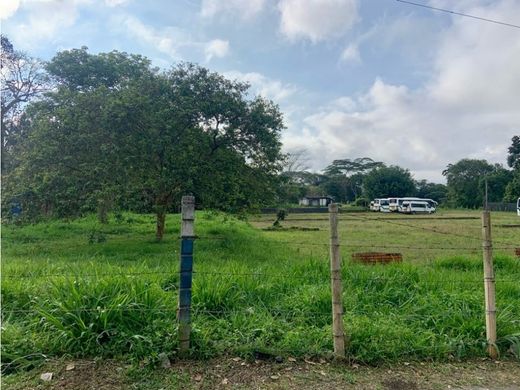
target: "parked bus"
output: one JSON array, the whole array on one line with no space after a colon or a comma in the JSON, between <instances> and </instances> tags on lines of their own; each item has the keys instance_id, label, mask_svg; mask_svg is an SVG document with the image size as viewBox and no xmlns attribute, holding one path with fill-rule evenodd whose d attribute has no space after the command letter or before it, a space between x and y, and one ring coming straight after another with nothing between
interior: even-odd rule
<instances>
[{"instance_id":1,"label":"parked bus","mask_svg":"<svg viewBox=\"0 0 520 390\"><path fill-rule=\"evenodd\" d=\"M435 213L438 203L432 199L413 197L406 197L400 198L394 197L396 198L386 198L388 199L380 198L374 199L374 201L370 202L370 211L393 212L409 212L403 207L403 203L407 202L408 203L413 201L416 202L427 202L429 207L428 210L429 213Z\"/></svg>"},{"instance_id":2,"label":"parked bus","mask_svg":"<svg viewBox=\"0 0 520 390\"><path fill-rule=\"evenodd\" d=\"M389 210L392 212L397 212L399 211L398 206L399 208L399 204L398 203L400 198L389 198Z\"/></svg>"},{"instance_id":3,"label":"parked bus","mask_svg":"<svg viewBox=\"0 0 520 390\"><path fill-rule=\"evenodd\" d=\"M397 198L397 209L396 211L400 212L404 212L403 205L404 202L418 201L423 202L427 202L431 211L431 212L435 212L438 204L439 203L431 199L414 197L405 197L403 198Z\"/></svg>"},{"instance_id":4,"label":"parked bus","mask_svg":"<svg viewBox=\"0 0 520 390\"><path fill-rule=\"evenodd\" d=\"M380 200L382 199L377 198L370 202L370 210L373 211L380 211Z\"/></svg>"},{"instance_id":5,"label":"parked bus","mask_svg":"<svg viewBox=\"0 0 520 390\"><path fill-rule=\"evenodd\" d=\"M379 211L382 212L389 212L391 211L389 207L390 204L389 199L380 199L379 202Z\"/></svg>"},{"instance_id":6,"label":"parked bus","mask_svg":"<svg viewBox=\"0 0 520 390\"><path fill-rule=\"evenodd\" d=\"M425 200L412 200L408 201L404 201L402 205L402 210L401 212L409 214L425 213L430 214L434 212L435 212L435 208L431 207L429 202Z\"/></svg>"}]
</instances>

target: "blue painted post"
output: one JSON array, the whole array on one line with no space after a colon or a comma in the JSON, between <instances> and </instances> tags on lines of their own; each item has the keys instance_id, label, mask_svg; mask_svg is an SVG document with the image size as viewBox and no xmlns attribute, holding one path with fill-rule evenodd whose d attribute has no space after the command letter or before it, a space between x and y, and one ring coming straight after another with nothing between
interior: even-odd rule
<instances>
[{"instance_id":1,"label":"blue painted post","mask_svg":"<svg viewBox=\"0 0 520 390\"><path fill-rule=\"evenodd\" d=\"M182 196L182 203L181 238L180 267L180 282L178 306L178 310L177 314L179 327L178 333L179 337L179 354L185 354L188 352L190 344L191 322L191 299L192 277L193 264L194 230L195 204L195 198L192 196Z\"/></svg>"}]
</instances>

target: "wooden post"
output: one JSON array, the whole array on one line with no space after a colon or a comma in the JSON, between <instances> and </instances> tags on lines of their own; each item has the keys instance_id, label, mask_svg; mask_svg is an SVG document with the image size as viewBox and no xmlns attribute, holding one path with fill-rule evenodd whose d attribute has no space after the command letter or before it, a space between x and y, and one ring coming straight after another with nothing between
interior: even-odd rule
<instances>
[{"instance_id":1,"label":"wooden post","mask_svg":"<svg viewBox=\"0 0 520 390\"><path fill-rule=\"evenodd\" d=\"M191 296L192 280L193 258L194 228L195 206L195 200L193 196L182 196L181 244L180 265L180 282L178 306L177 317L179 328L178 327L179 345L179 354L184 355L189 351L191 327Z\"/></svg>"},{"instance_id":2,"label":"wooden post","mask_svg":"<svg viewBox=\"0 0 520 390\"><path fill-rule=\"evenodd\" d=\"M483 251L484 284L485 294L485 310L486 326L487 350L490 357L496 359L498 355L498 351L496 345L496 317L495 294L495 281L493 265L492 250L491 225L490 210L484 210L482 217Z\"/></svg>"},{"instance_id":3,"label":"wooden post","mask_svg":"<svg viewBox=\"0 0 520 390\"><path fill-rule=\"evenodd\" d=\"M340 358L345 358L345 338L343 326L343 316L341 273L341 268L340 249L338 233L338 205L332 202L329 206L330 236L330 260L331 278L332 300L333 333L334 353L335 357Z\"/></svg>"}]
</instances>

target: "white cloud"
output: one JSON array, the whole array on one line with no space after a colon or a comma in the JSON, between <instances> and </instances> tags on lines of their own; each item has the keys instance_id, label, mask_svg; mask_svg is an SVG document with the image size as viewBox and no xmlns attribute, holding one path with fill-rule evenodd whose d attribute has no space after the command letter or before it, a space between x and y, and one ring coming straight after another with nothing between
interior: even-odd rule
<instances>
[{"instance_id":1,"label":"white cloud","mask_svg":"<svg viewBox=\"0 0 520 390\"><path fill-rule=\"evenodd\" d=\"M455 109L476 112L499 112L519 110L518 93L520 89L520 35L510 28L490 23L481 22L459 17L455 19L454 25L445 35L435 62L436 76L428 86L429 93L438 101ZM489 7L481 7L469 9L467 13L478 14L483 14L492 19L503 20L520 20L520 7L518 2L513 0L506 0Z\"/></svg>"},{"instance_id":2,"label":"white cloud","mask_svg":"<svg viewBox=\"0 0 520 390\"><path fill-rule=\"evenodd\" d=\"M33 50L43 42L52 41L56 39L68 28L75 25L80 16L80 9L86 6L92 5L94 0L70 0L66 1L58 0L23 0L15 3L19 5L19 9L25 11L26 15L23 21L11 26L16 33L11 35L12 40L16 42L16 47L23 50Z\"/></svg>"},{"instance_id":3,"label":"white cloud","mask_svg":"<svg viewBox=\"0 0 520 390\"><path fill-rule=\"evenodd\" d=\"M260 12L264 8L265 0L224 0L226 1L218 0L202 0L200 15L205 18L211 18L218 15L231 16L238 16L242 19L246 20L251 18Z\"/></svg>"},{"instance_id":4,"label":"white cloud","mask_svg":"<svg viewBox=\"0 0 520 390\"><path fill-rule=\"evenodd\" d=\"M145 24L136 17L127 15L119 21L130 36L135 39L153 48L161 53L166 54L169 59L177 60L182 57L179 51L182 47L203 46L201 44L194 42L189 34L184 30L173 27L156 28L152 26Z\"/></svg>"},{"instance_id":5,"label":"white cloud","mask_svg":"<svg viewBox=\"0 0 520 390\"><path fill-rule=\"evenodd\" d=\"M347 97L339 98L309 114L300 122L303 129L291 130L284 136L284 144L286 149L307 148L314 159L314 169L322 169L334 159L367 156L392 164L398 164L412 170L417 179L425 178L443 182L441 173L448 163L452 163L466 157L487 159L492 162L504 163L511 137L520 133L520 113L518 95L520 88L520 35L513 33L510 28L463 18L453 18L453 24L442 33L439 44L434 50L434 62L431 78L422 87L411 89L403 85L393 85L376 78L369 90L357 98ZM495 19L520 19L520 8L515 0L503 0L484 7L469 9L475 14L484 14Z\"/></svg>"},{"instance_id":6,"label":"white cloud","mask_svg":"<svg viewBox=\"0 0 520 390\"><path fill-rule=\"evenodd\" d=\"M154 28L146 25L136 18L129 15L124 21L124 25L129 33L134 37L154 47L159 51L173 58L177 57L177 47L172 32L158 31Z\"/></svg>"},{"instance_id":7,"label":"white cloud","mask_svg":"<svg viewBox=\"0 0 520 390\"><path fill-rule=\"evenodd\" d=\"M217 39L213 39L215 40L210 41L206 44L205 51L206 61L208 62L214 57L218 58L222 58L229 54L230 49L229 48L229 42L225 40Z\"/></svg>"},{"instance_id":8,"label":"white cloud","mask_svg":"<svg viewBox=\"0 0 520 390\"><path fill-rule=\"evenodd\" d=\"M186 50L195 52L205 56L206 61L210 61L213 58L222 58L229 54L230 49L228 41L217 39L205 42L195 40L188 31L171 26L162 28L158 28L145 24L137 18L128 15L122 18L115 18L114 21L121 24L129 35L133 38L166 55L169 60L179 60L183 58ZM164 61L164 59L155 59L156 62L166 66L170 63Z\"/></svg>"},{"instance_id":9,"label":"white cloud","mask_svg":"<svg viewBox=\"0 0 520 390\"><path fill-rule=\"evenodd\" d=\"M256 72L244 73L237 71L230 71L228 72L224 72L224 76L230 79L236 80L249 83L251 86L251 90L255 95L259 95L272 100L276 103L280 103L287 102L289 98L294 96L294 94L299 90L294 86L290 84L285 84L278 80L274 80L267 77L266 76Z\"/></svg>"},{"instance_id":10,"label":"white cloud","mask_svg":"<svg viewBox=\"0 0 520 390\"><path fill-rule=\"evenodd\" d=\"M281 24L280 28L282 33L291 40L302 39L308 39L315 43L319 41L340 37L346 33L358 20L357 0L281 0L278 7L281 14Z\"/></svg>"},{"instance_id":11,"label":"white cloud","mask_svg":"<svg viewBox=\"0 0 520 390\"><path fill-rule=\"evenodd\" d=\"M351 63L358 64L362 62L358 47L358 45L354 43L351 43L344 49L340 57L340 61L344 63Z\"/></svg>"},{"instance_id":12,"label":"white cloud","mask_svg":"<svg viewBox=\"0 0 520 390\"><path fill-rule=\"evenodd\" d=\"M0 3L0 19L7 19L12 16L16 12L19 7L20 3L20 0L5 0L1 2Z\"/></svg>"},{"instance_id":13,"label":"white cloud","mask_svg":"<svg viewBox=\"0 0 520 390\"><path fill-rule=\"evenodd\" d=\"M122 5L128 2L130 0L105 0L105 4L110 7L118 7L116 6Z\"/></svg>"}]
</instances>

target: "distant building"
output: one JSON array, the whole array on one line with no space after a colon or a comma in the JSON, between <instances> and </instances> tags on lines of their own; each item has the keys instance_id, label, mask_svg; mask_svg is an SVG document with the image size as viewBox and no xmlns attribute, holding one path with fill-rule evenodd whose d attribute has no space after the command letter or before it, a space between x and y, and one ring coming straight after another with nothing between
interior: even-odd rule
<instances>
[{"instance_id":1,"label":"distant building","mask_svg":"<svg viewBox=\"0 0 520 390\"><path fill-rule=\"evenodd\" d=\"M331 197L329 196L307 196L300 199L299 204L300 205L305 206L326 207L335 200Z\"/></svg>"}]
</instances>

